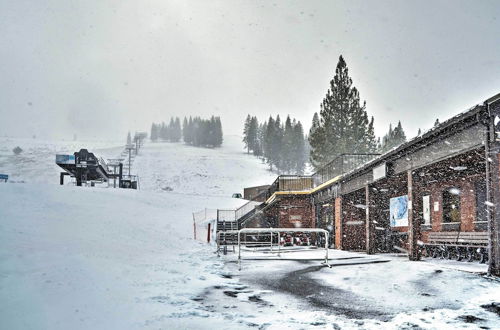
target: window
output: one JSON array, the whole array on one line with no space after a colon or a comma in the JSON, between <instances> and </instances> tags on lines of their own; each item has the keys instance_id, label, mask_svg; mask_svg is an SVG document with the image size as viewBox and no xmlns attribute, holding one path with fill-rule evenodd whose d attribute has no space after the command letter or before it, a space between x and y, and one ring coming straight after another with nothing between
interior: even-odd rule
<instances>
[{"instance_id":1,"label":"window","mask_svg":"<svg viewBox=\"0 0 500 330\"><path fill-rule=\"evenodd\" d=\"M455 187L451 187L443 192L443 223L455 223L461 221L460 206L460 196L461 192L459 188Z\"/></svg>"},{"instance_id":2,"label":"window","mask_svg":"<svg viewBox=\"0 0 500 330\"><path fill-rule=\"evenodd\" d=\"M475 183L476 199L476 217L475 221L479 222L480 221L487 221L487 216L486 195L486 181L479 181Z\"/></svg>"}]
</instances>

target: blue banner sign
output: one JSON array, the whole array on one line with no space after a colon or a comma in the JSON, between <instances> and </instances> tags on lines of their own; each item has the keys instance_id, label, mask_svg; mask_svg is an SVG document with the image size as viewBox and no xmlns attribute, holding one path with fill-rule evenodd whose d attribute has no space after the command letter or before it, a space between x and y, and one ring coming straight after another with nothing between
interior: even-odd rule
<instances>
[{"instance_id":1,"label":"blue banner sign","mask_svg":"<svg viewBox=\"0 0 500 330\"><path fill-rule=\"evenodd\" d=\"M0 174L0 180L7 181L8 179L8 175L6 174Z\"/></svg>"},{"instance_id":2,"label":"blue banner sign","mask_svg":"<svg viewBox=\"0 0 500 330\"><path fill-rule=\"evenodd\" d=\"M408 226L408 196L406 195L395 197L390 199L390 223L391 227L395 227Z\"/></svg>"},{"instance_id":3,"label":"blue banner sign","mask_svg":"<svg viewBox=\"0 0 500 330\"><path fill-rule=\"evenodd\" d=\"M73 155L56 155L56 164L75 164L75 156Z\"/></svg>"}]
</instances>

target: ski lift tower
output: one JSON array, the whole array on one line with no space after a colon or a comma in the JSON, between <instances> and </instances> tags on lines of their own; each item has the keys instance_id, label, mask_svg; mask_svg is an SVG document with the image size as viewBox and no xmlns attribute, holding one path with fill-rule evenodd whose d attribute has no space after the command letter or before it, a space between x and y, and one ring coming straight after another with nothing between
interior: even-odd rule
<instances>
[{"instance_id":1,"label":"ski lift tower","mask_svg":"<svg viewBox=\"0 0 500 330\"><path fill-rule=\"evenodd\" d=\"M147 136L147 133L145 132L136 132L133 139L134 142L136 147L135 152L136 156L138 154L140 147L142 147L143 142Z\"/></svg>"},{"instance_id":2,"label":"ski lift tower","mask_svg":"<svg viewBox=\"0 0 500 330\"><path fill-rule=\"evenodd\" d=\"M133 144L128 144L130 145L126 145L125 149L127 150L128 154L128 174L130 177L131 173L131 165L132 151L137 149L135 147Z\"/></svg>"},{"instance_id":3,"label":"ski lift tower","mask_svg":"<svg viewBox=\"0 0 500 330\"><path fill-rule=\"evenodd\" d=\"M113 175L114 173L113 180L113 188L116 188L116 179L118 176L119 180L119 188L121 185L121 181L123 169L123 163L124 159L122 158L118 158L120 159L108 159L108 164L107 162L108 168L113 168Z\"/></svg>"}]
</instances>

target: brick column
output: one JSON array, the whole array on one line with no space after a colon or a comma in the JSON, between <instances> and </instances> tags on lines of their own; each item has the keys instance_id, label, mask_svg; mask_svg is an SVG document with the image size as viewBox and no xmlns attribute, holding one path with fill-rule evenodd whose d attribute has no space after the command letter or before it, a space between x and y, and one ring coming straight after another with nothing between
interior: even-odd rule
<instances>
[{"instance_id":1,"label":"brick column","mask_svg":"<svg viewBox=\"0 0 500 330\"><path fill-rule=\"evenodd\" d=\"M500 146L491 150L490 151L490 158L495 160L491 162L490 187L490 194L488 206L488 212L489 252L489 262L488 273L495 276L500 276L500 197Z\"/></svg>"},{"instance_id":2,"label":"brick column","mask_svg":"<svg viewBox=\"0 0 500 330\"><path fill-rule=\"evenodd\" d=\"M342 219L342 197L337 197L335 200L335 245L336 249L343 249L343 240Z\"/></svg>"},{"instance_id":3,"label":"brick column","mask_svg":"<svg viewBox=\"0 0 500 330\"><path fill-rule=\"evenodd\" d=\"M488 218L489 250L489 262L488 273L495 276L500 276L500 184L500 134L497 132L500 132L500 93L484 103L488 111L486 123L488 130L485 140L485 155L487 160L486 165L487 195Z\"/></svg>"}]
</instances>

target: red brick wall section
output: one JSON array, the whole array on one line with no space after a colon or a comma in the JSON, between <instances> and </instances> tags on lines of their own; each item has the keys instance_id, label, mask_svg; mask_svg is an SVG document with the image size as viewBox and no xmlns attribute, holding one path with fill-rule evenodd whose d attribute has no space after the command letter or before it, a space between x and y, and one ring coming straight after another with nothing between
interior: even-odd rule
<instances>
[{"instance_id":1,"label":"red brick wall section","mask_svg":"<svg viewBox=\"0 0 500 330\"><path fill-rule=\"evenodd\" d=\"M266 212L267 216L278 218L277 227L284 228L315 228L315 220L314 207L310 200L310 196L306 195L297 195L292 197L279 197L282 199L274 203Z\"/></svg>"},{"instance_id":2,"label":"red brick wall section","mask_svg":"<svg viewBox=\"0 0 500 330\"><path fill-rule=\"evenodd\" d=\"M477 209L476 200L475 182L482 178L478 177L473 177L465 179L459 179L452 181L443 182L431 184L425 187L426 193L422 193L422 187L421 187L415 197L421 199L423 194L426 194L430 192L431 224L431 232L439 232L443 230L443 205L442 194L445 189L452 187L458 187L461 191L460 205L461 211L461 218L460 231L475 231L476 209ZM421 238L423 242L428 242L429 231L421 231ZM438 202L438 209L435 211L435 203ZM421 207L420 203L418 207Z\"/></svg>"}]
</instances>

